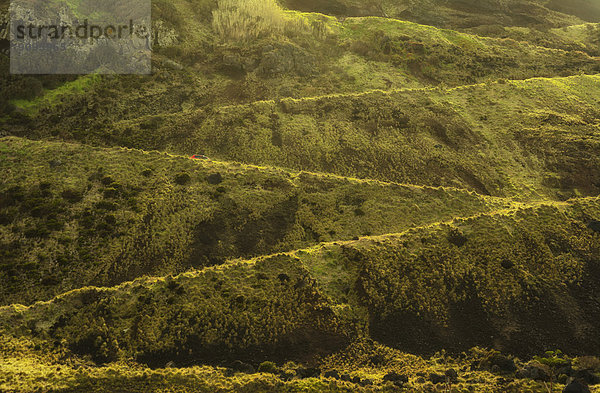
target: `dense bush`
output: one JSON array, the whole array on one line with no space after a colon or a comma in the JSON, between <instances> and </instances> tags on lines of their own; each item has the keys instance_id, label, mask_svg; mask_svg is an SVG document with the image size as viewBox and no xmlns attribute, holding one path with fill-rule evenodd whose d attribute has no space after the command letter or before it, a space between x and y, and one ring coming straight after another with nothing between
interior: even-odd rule
<instances>
[{"instance_id":1,"label":"dense bush","mask_svg":"<svg viewBox=\"0 0 600 393\"><path fill-rule=\"evenodd\" d=\"M175 180L176 184L181 185L185 185L189 184L191 180L191 176L190 175L186 173L181 173L183 174L178 174L175 178Z\"/></svg>"},{"instance_id":2,"label":"dense bush","mask_svg":"<svg viewBox=\"0 0 600 393\"><path fill-rule=\"evenodd\" d=\"M268 373L273 373L273 374L278 372L278 368L276 364L274 362L268 361L264 361L266 362L263 362L259 365L258 370L259 372Z\"/></svg>"},{"instance_id":3,"label":"dense bush","mask_svg":"<svg viewBox=\"0 0 600 393\"><path fill-rule=\"evenodd\" d=\"M216 33L222 37L227 39L240 40L248 40L258 38L262 36L275 34L283 32L286 21L286 16L276 0L218 0L218 7L213 13L213 27Z\"/></svg>"}]
</instances>

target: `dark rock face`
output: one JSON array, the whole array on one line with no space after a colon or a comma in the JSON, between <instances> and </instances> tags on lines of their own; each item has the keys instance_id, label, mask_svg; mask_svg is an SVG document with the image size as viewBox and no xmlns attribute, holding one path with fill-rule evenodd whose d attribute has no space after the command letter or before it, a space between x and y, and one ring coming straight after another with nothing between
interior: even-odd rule
<instances>
[{"instance_id":1,"label":"dark rock face","mask_svg":"<svg viewBox=\"0 0 600 393\"><path fill-rule=\"evenodd\" d=\"M597 375L593 373L588 370L580 370L575 373L575 378L589 385L596 385L600 384L600 377Z\"/></svg>"},{"instance_id":2,"label":"dark rock face","mask_svg":"<svg viewBox=\"0 0 600 393\"><path fill-rule=\"evenodd\" d=\"M312 12L316 10L321 13L333 15L350 15L355 16L356 12L350 12L347 4L342 1L338 0L325 1L319 0L286 0L284 3L288 8L305 12Z\"/></svg>"}]
</instances>

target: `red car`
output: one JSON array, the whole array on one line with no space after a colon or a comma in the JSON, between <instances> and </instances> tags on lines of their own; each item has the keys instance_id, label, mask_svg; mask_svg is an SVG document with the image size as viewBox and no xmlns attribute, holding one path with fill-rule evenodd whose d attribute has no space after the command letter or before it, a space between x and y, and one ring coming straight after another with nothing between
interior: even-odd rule
<instances>
[{"instance_id":1,"label":"red car","mask_svg":"<svg viewBox=\"0 0 600 393\"><path fill-rule=\"evenodd\" d=\"M207 160L208 158L208 157L204 155L199 154L197 155L193 155L189 158L192 159L203 160Z\"/></svg>"}]
</instances>

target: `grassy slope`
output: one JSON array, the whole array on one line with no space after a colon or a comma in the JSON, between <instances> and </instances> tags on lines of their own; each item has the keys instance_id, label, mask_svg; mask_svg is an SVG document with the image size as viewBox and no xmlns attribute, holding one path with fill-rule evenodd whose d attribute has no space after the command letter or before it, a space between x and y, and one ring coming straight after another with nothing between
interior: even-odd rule
<instances>
[{"instance_id":1,"label":"grassy slope","mask_svg":"<svg viewBox=\"0 0 600 393\"><path fill-rule=\"evenodd\" d=\"M369 92L356 95L333 95L300 100L263 101L248 105L224 107L210 113L204 111L167 117L151 131L127 120L113 128L114 139L139 148L158 147L180 152L200 150L222 159L308 170L336 173L342 175L418 184L456 186L487 194L525 199L561 199L581 195L597 195L600 182L596 169L598 152L598 76L577 77L491 83L451 89L427 89ZM106 136L84 136L87 142L102 144Z\"/></svg>"},{"instance_id":2,"label":"grassy slope","mask_svg":"<svg viewBox=\"0 0 600 393\"><path fill-rule=\"evenodd\" d=\"M38 98L30 102L20 97L31 83L24 83L22 77L6 77L7 98L18 99L12 103L26 110L36 121L29 126L42 135L60 135L66 137L71 133L107 132L114 121L186 111L198 107L210 108L228 104L288 97L306 97L326 94L360 92L371 89L412 88L442 84L452 86L495 80L500 78L517 79L597 73L600 69L599 60L582 53L537 47L523 42L486 38L400 21L378 18L350 18L341 23L332 18L317 15L293 14L295 19L304 19L307 25L321 26L292 35L266 38L250 43L213 43L218 40L207 31L206 23L192 22L178 14L176 21L183 26L172 32L179 39L174 43L157 49L153 64L155 73L152 77L131 76L116 78L103 78L79 95L47 93L52 100ZM22 113L7 119L6 132L19 134L18 124L24 121ZM54 78L41 77L42 83L54 89ZM60 119L63 128L57 131L52 127ZM171 59L186 67L179 69Z\"/></svg>"},{"instance_id":3,"label":"grassy slope","mask_svg":"<svg viewBox=\"0 0 600 393\"><path fill-rule=\"evenodd\" d=\"M411 230L401 234L326 245L292 253L235 262L174 277L142 279L107 289L85 288L64 294L51 301L26 307L14 305L0 308L0 321L3 331L46 346L54 342L58 350L71 351L99 362L132 359L158 367L173 360L179 365L228 362L237 359L259 362L264 359L275 359L281 364L287 360L303 360L306 356L335 351L362 331L387 344L421 352L445 348L460 350L495 337L497 347L526 356L549 347L561 347L569 353L598 353L600 347L598 327L594 324L600 316L598 293L600 235L585 227L588 220L600 218L599 199L592 198L489 214ZM343 268L335 282L328 281L331 272L322 262ZM569 322L559 326L550 322L558 318ZM321 363L331 368L336 358ZM405 332L399 342L397 331Z\"/></svg>"},{"instance_id":4,"label":"grassy slope","mask_svg":"<svg viewBox=\"0 0 600 393\"><path fill-rule=\"evenodd\" d=\"M509 26L480 26L463 30L466 32L477 35L516 40L529 42L534 45L551 48L560 49L567 51L581 51L596 57L600 55L600 51L598 33L600 26L598 23L586 23L557 28L538 30L531 27Z\"/></svg>"},{"instance_id":5,"label":"grassy slope","mask_svg":"<svg viewBox=\"0 0 600 393\"><path fill-rule=\"evenodd\" d=\"M0 302L5 304L43 299L83 285L107 285L135 278L143 274L168 274L225 262L228 258L253 256L297 249L321 242L401 231L411 227L512 206L510 201L482 197L467 191L394 184L247 166L233 163L190 160L184 157L122 149L102 149L63 143L35 142L14 138L0 140L0 169L8 174L0 188L0 242L3 251L0 273ZM176 178L190 176L189 184L179 185Z\"/></svg>"},{"instance_id":6,"label":"grassy slope","mask_svg":"<svg viewBox=\"0 0 600 393\"><path fill-rule=\"evenodd\" d=\"M551 1L541 0L515 0L511 1L489 0L480 1L458 0L445 1L441 0L369 1L349 0L284 0L284 4L294 9L313 12L321 12L342 16L384 16L410 20L420 23L451 29L458 29L475 26L533 26L537 28L574 25L582 21L595 22L600 22L600 7L594 0L555 0Z\"/></svg>"},{"instance_id":7,"label":"grassy slope","mask_svg":"<svg viewBox=\"0 0 600 393\"><path fill-rule=\"evenodd\" d=\"M117 122L96 121L106 115L95 112L66 117L50 113L39 126L25 133L37 137L56 137L98 145L120 145L148 150L159 149L185 154L201 151L222 159L262 165L274 165L300 170L309 170L408 183L462 187L486 194L532 199L545 197L565 199L572 196L597 194L600 181L595 170L598 145L592 140L598 131L597 76L503 82L452 89L406 90L325 96L306 99L287 99L177 113L166 116L149 116ZM59 123L52 122L56 117L64 120ZM87 124L80 130L82 118ZM582 161L580 157L592 157Z\"/></svg>"},{"instance_id":8,"label":"grassy slope","mask_svg":"<svg viewBox=\"0 0 600 393\"><path fill-rule=\"evenodd\" d=\"M461 350L474 344L483 345L494 336L495 347L510 353L532 354L545 348L559 347L573 353L596 353L600 347L595 330L600 310L597 297L599 235L586 227L588 221L599 218L598 199L573 200L567 205L546 205L509 212L456 220L452 223L424 229L411 230L400 236L386 237L352 247L344 252L357 270L356 295L369 311L371 337L394 347L416 352L427 347ZM556 326L552 321L566 321Z\"/></svg>"},{"instance_id":9,"label":"grassy slope","mask_svg":"<svg viewBox=\"0 0 600 393\"><path fill-rule=\"evenodd\" d=\"M383 16L382 11L388 16L432 26L472 33L481 36L512 39L529 42L535 45L572 51L580 50L598 57L597 24L600 20L600 8L594 0L554 1L538 1L518 0L509 2L491 1L460 1L418 0L400 2L388 1L374 1L370 2L346 0L309 1L305 0L287 0L283 2L292 8L306 11L321 12L342 17L353 16ZM377 3L388 4L383 9L376 7ZM578 30L579 34L573 35L572 30Z\"/></svg>"}]
</instances>

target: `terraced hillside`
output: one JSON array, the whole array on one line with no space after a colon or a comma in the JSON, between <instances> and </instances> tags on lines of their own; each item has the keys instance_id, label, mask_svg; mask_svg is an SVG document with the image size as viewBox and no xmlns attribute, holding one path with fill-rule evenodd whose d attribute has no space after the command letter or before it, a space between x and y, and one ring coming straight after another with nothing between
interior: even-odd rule
<instances>
[{"instance_id":1,"label":"terraced hillside","mask_svg":"<svg viewBox=\"0 0 600 393\"><path fill-rule=\"evenodd\" d=\"M597 2L584 0L438 1L290 0L246 8L236 1L153 1L155 37L152 76L9 76L7 59L0 54L0 339L0 392L553 392L586 385L600 393L600 69ZM223 22L220 11L240 9L256 23L244 30Z\"/></svg>"}]
</instances>

